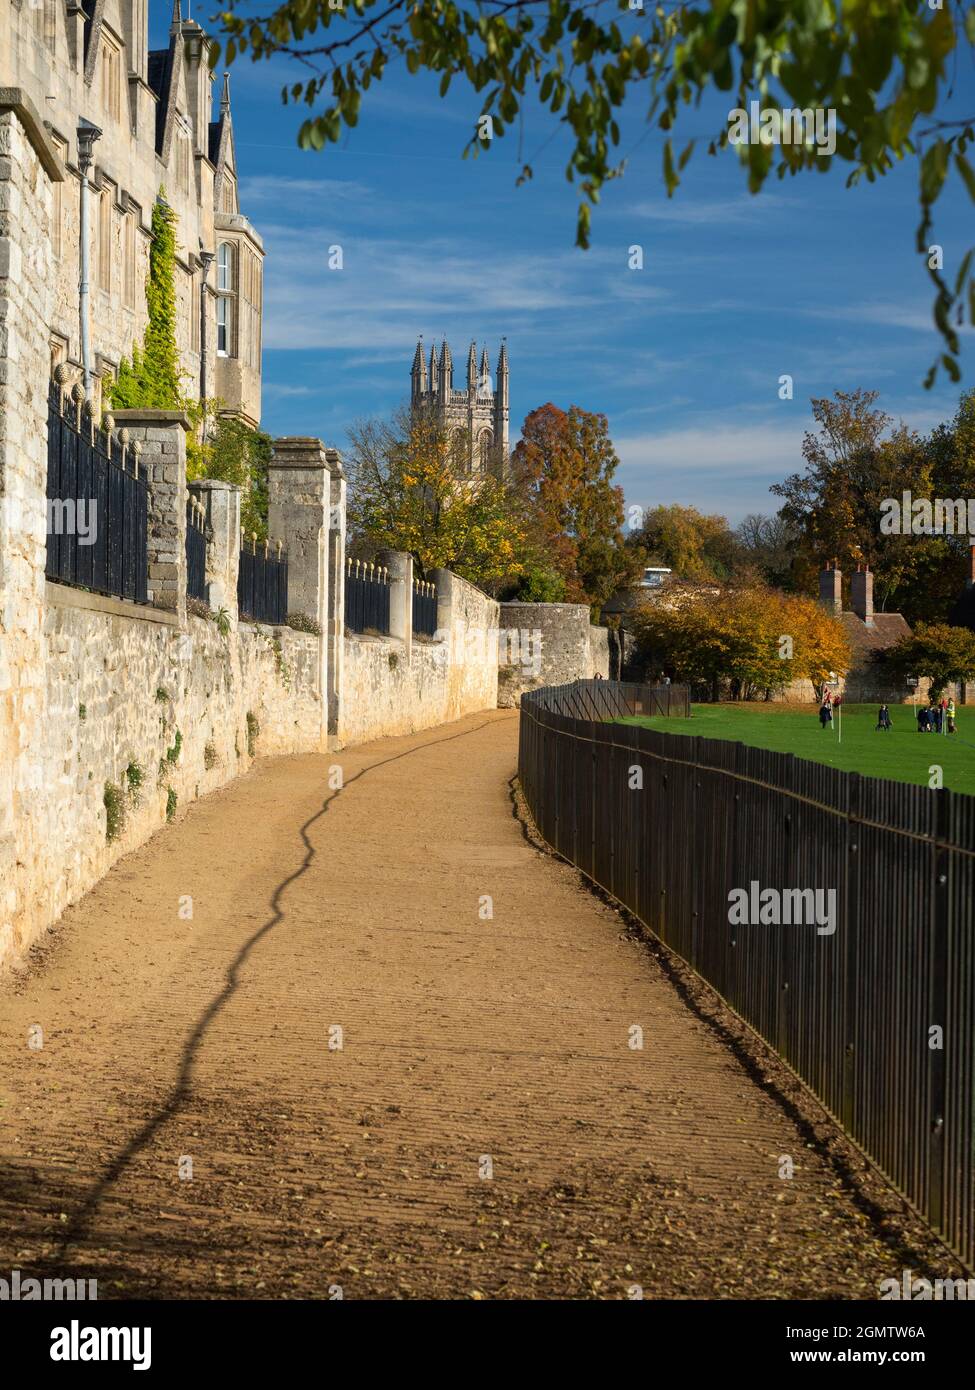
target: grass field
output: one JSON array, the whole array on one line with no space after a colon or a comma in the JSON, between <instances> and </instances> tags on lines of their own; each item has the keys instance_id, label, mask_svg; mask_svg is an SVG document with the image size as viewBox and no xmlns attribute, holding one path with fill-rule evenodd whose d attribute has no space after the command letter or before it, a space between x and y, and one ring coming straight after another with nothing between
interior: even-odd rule
<instances>
[{"instance_id":1,"label":"grass field","mask_svg":"<svg viewBox=\"0 0 975 1390\"><path fill-rule=\"evenodd\" d=\"M900 781L928 785L931 765L942 766L945 787L975 795L975 706L958 706L955 735L918 734L914 709L911 705L891 706L892 729L887 734L875 729L878 705L842 705L842 715L834 714L833 724L824 731L820 727L817 707L768 703L752 704L693 705L691 718L637 717L623 720L676 734L695 735L738 741L773 751L786 752L843 769ZM842 717L842 735L837 724Z\"/></svg>"}]
</instances>

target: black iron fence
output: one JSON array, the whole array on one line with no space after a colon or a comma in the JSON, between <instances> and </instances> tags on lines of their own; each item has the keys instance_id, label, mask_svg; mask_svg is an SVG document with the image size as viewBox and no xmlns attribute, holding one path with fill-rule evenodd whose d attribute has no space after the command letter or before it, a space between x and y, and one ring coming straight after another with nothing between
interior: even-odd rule
<instances>
[{"instance_id":1,"label":"black iron fence","mask_svg":"<svg viewBox=\"0 0 975 1390\"><path fill-rule=\"evenodd\" d=\"M147 603L148 483L139 473L138 448L128 445L125 431L115 436L110 415L105 417L106 428L98 428L80 400L69 399L53 381L50 386L48 429L46 577L51 580L139 603Z\"/></svg>"},{"instance_id":2,"label":"black iron fence","mask_svg":"<svg viewBox=\"0 0 975 1390\"><path fill-rule=\"evenodd\" d=\"M206 602L208 598L208 587L206 581L206 557L207 551L206 528L206 508L198 499L191 496L187 499L186 510L186 539L187 597L196 599Z\"/></svg>"},{"instance_id":3,"label":"black iron fence","mask_svg":"<svg viewBox=\"0 0 975 1390\"><path fill-rule=\"evenodd\" d=\"M412 606L412 633L433 637L437 630L437 600L436 585L427 581L415 580L413 585Z\"/></svg>"},{"instance_id":4,"label":"black iron fence","mask_svg":"<svg viewBox=\"0 0 975 1390\"><path fill-rule=\"evenodd\" d=\"M288 560L279 542L273 554L269 542L258 543L254 538L243 545L239 558L238 587L238 610L241 620L281 625L286 622L288 611Z\"/></svg>"},{"instance_id":5,"label":"black iron fence","mask_svg":"<svg viewBox=\"0 0 975 1390\"><path fill-rule=\"evenodd\" d=\"M526 801L543 839L632 912L697 971L777 1051L964 1261L975 1264L975 797L876 779L741 744L675 734L558 711L558 692L542 690L521 697L519 773Z\"/></svg>"},{"instance_id":6,"label":"black iron fence","mask_svg":"<svg viewBox=\"0 0 975 1390\"><path fill-rule=\"evenodd\" d=\"M390 586L388 570L373 563L349 559L347 563L347 570L345 582L345 626L348 631L359 633L372 632L388 635L390 624Z\"/></svg>"}]
</instances>

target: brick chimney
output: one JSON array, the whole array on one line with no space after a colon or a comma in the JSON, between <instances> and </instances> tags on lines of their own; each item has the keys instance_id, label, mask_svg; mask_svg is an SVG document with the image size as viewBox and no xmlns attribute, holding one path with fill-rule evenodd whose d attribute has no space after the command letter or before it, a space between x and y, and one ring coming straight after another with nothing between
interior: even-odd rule
<instances>
[{"instance_id":1,"label":"brick chimney","mask_svg":"<svg viewBox=\"0 0 975 1390\"><path fill-rule=\"evenodd\" d=\"M835 558L831 566L827 565L819 574L819 600L832 614L839 615L842 610L842 571L836 567Z\"/></svg>"},{"instance_id":2,"label":"brick chimney","mask_svg":"<svg viewBox=\"0 0 975 1390\"><path fill-rule=\"evenodd\" d=\"M874 627L873 594L872 590L873 582L872 572L866 567L858 566L856 571L851 577L851 606L855 614L869 627Z\"/></svg>"}]
</instances>

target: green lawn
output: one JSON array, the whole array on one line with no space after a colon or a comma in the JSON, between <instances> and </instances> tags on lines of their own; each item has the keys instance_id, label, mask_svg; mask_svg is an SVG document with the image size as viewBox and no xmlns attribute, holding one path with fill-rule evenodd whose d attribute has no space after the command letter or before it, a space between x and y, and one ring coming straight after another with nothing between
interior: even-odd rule
<instances>
[{"instance_id":1,"label":"green lawn","mask_svg":"<svg viewBox=\"0 0 975 1390\"><path fill-rule=\"evenodd\" d=\"M622 720L677 734L693 734L741 742L766 749L783 752L868 775L924 785L929 785L929 768L936 763L943 768L944 785L956 791L975 795L975 706L958 706L955 735L918 734L914 709L911 705L891 706L892 729L886 733L875 729L878 705L842 705L842 735L838 731L838 714L834 712L833 724L824 731L820 727L817 708L769 704L693 705L691 719L637 716Z\"/></svg>"}]
</instances>

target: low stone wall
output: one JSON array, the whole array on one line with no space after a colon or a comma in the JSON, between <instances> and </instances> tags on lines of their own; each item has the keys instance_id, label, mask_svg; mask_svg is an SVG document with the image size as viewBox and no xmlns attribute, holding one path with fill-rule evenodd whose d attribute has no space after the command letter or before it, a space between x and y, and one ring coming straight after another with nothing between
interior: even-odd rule
<instances>
[{"instance_id":1,"label":"low stone wall","mask_svg":"<svg viewBox=\"0 0 975 1390\"><path fill-rule=\"evenodd\" d=\"M591 627L589 607L581 604L508 602L500 605L500 627L510 635L502 655L499 672L498 707L517 707L522 693L539 687L566 683L577 679L609 674L609 651L607 629Z\"/></svg>"},{"instance_id":2,"label":"low stone wall","mask_svg":"<svg viewBox=\"0 0 975 1390\"><path fill-rule=\"evenodd\" d=\"M339 736L342 745L378 737L405 734L455 720L469 713L498 706L498 667L497 646L499 605L474 586L445 570L434 571L438 597L438 630L434 639L345 635Z\"/></svg>"},{"instance_id":3,"label":"low stone wall","mask_svg":"<svg viewBox=\"0 0 975 1390\"><path fill-rule=\"evenodd\" d=\"M131 606L49 583L43 629L45 688L26 736L0 839L0 878L4 891L0 924L0 959L18 959L37 935L98 880L119 856L137 847L190 802L246 772L255 755L313 751L323 747L321 704L317 693L318 638L290 630L240 624L223 637L213 621L191 615L182 629L172 615L152 609L133 617Z\"/></svg>"}]
</instances>

